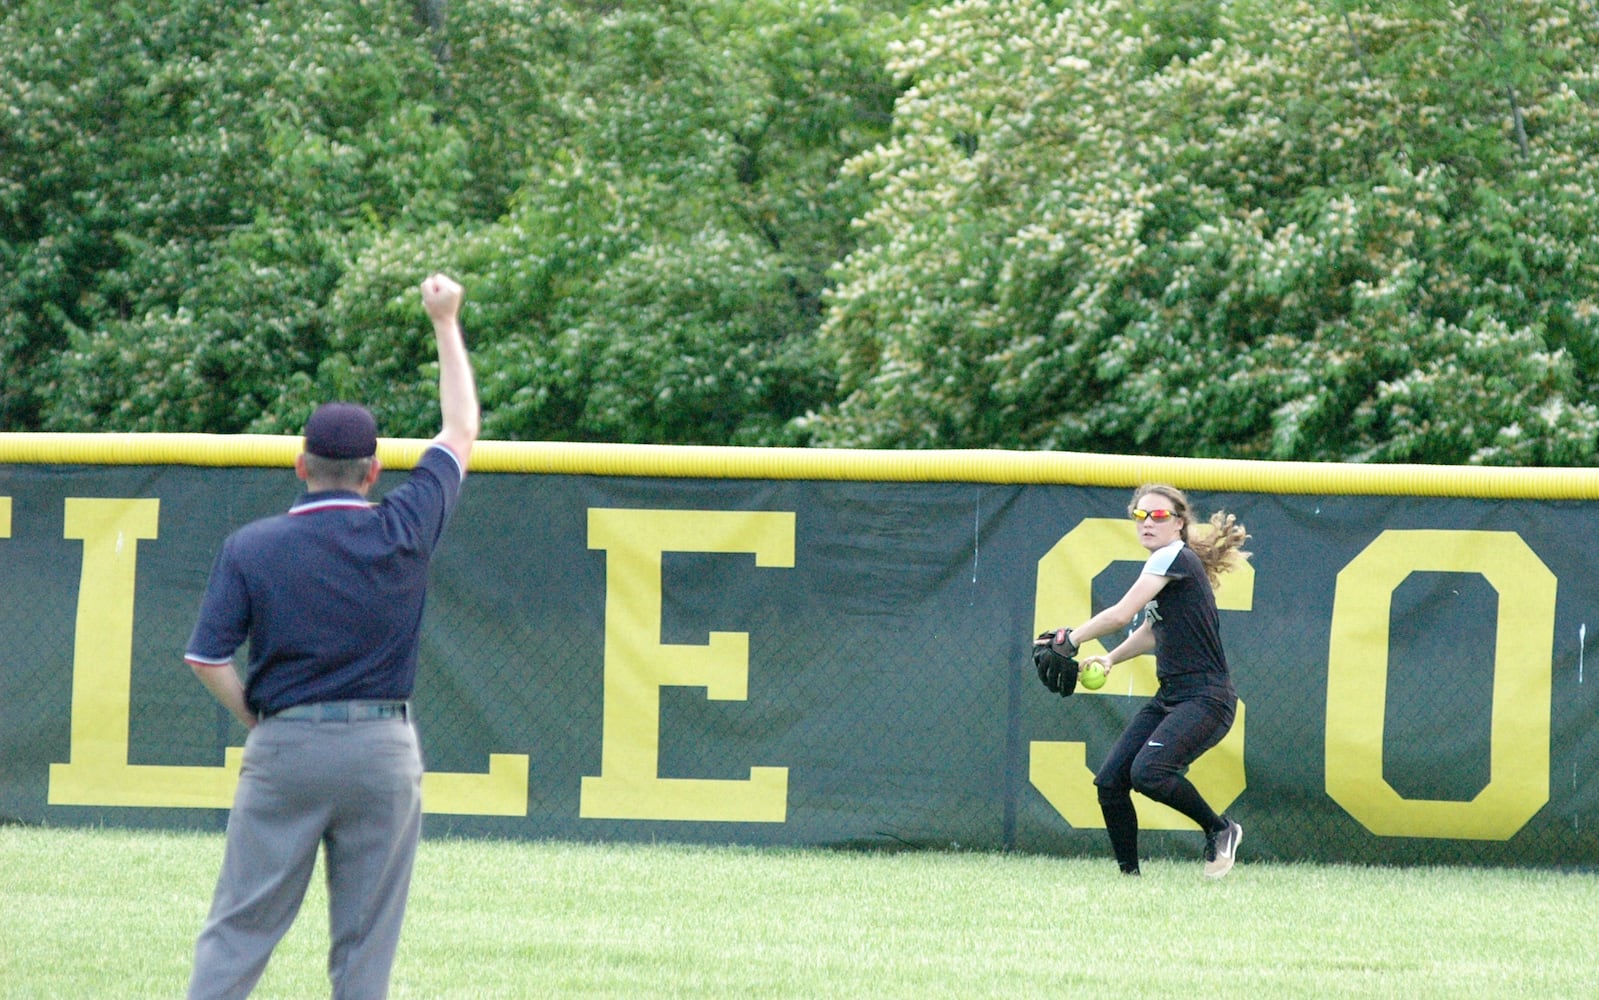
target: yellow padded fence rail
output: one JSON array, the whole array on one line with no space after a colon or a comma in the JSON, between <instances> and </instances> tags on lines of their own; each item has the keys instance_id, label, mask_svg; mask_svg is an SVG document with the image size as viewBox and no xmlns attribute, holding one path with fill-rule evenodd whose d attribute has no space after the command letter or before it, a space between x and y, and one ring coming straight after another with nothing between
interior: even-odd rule
<instances>
[{"instance_id":1,"label":"yellow padded fence rail","mask_svg":"<svg viewBox=\"0 0 1599 1000\"><path fill-rule=\"evenodd\" d=\"M1599 469L1340 464L1001 450L937 450L913 451L675 446L628 444L481 441L470 459L473 472L682 478L1060 484L1130 488L1146 482L1170 482L1187 490L1336 495L1376 495L1568 500L1599 499ZM300 437L267 435L0 433L0 464L190 465L220 467L291 467L301 446ZM382 439L378 454L385 467L410 468L429 442L418 439Z\"/></svg>"}]
</instances>

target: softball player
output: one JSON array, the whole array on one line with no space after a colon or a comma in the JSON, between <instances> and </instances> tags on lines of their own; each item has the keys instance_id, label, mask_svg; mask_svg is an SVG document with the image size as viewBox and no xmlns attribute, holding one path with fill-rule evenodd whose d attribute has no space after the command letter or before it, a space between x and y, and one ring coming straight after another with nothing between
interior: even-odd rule
<instances>
[{"instance_id":1,"label":"softball player","mask_svg":"<svg viewBox=\"0 0 1599 1000\"><path fill-rule=\"evenodd\" d=\"M1073 647L1138 623L1126 639L1105 654L1082 658L1082 666L1099 662L1108 673L1117 663L1154 651L1159 690L1131 721L1094 777L1112 850L1123 873L1139 874L1138 821L1131 794L1135 790L1190 817L1205 834L1205 875L1218 879L1231 871L1243 830L1237 822L1215 812L1185 775L1189 765L1224 738L1233 723L1237 698L1222 645L1213 587L1235 558L1249 558L1240 548L1250 537L1232 516L1220 511L1209 519L1214 531L1203 540L1189 538L1190 508L1186 496L1174 487L1156 484L1138 488L1129 507L1142 545L1150 554L1139 577L1120 600L1069 633Z\"/></svg>"}]
</instances>

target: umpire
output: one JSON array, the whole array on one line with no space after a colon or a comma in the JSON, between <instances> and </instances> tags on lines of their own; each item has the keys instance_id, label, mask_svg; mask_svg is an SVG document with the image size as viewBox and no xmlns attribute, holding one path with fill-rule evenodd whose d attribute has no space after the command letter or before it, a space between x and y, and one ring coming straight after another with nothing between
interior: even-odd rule
<instances>
[{"instance_id":1,"label":"umpire","mask_svg":"<svg viewBox=\"0 0 1599 1000\"><path fill-rule=\"evenodd\" d=\"M204 686L250 730L211 910L197 941L189 998L247 997L300 908L321 845L325 853L330 919L329 973L333 998L384 998L401 930L421 823L422 762L409 711L430 558L455 508L480 419L475 382L458 321L462 287L441 274L424 280L420 293L437 341L442 429L404 483L375 505L365 499L380 474L374 418L363 406L327 403L311 414L295 468L308 490L286 513L245 525L226 540L212 570L185 659ZM248 641L248 680L242 682L232 657Z\"/></svg>"}]
</instances>

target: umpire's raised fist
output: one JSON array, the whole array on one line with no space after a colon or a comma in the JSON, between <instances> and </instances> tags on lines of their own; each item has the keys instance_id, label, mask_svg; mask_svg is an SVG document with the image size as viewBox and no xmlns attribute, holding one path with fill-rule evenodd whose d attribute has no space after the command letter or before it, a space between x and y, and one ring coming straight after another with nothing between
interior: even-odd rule
<instances>
[{"instance_id":1,"label":"umpire's raised fist","mask_svg":"<svg viewBox=\"0 0 1599 1000\"><path fill-rule=\"evenodd\" d=\"M435 273L424 280L421 287L424 306L430 317L435 321L448 321L456 317L462 297L462 287L446 275Z\"/></svg>"}]
</instances>

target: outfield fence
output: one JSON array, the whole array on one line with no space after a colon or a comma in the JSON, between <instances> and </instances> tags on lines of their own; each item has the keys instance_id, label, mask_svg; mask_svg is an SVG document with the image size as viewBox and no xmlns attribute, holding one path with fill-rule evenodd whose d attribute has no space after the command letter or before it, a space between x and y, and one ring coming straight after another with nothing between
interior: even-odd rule
<instances>
[{"instance_id":1,"label":"outfield fence","mask_svg":"<svg viewBox=\"0 0 1599 1000\"><path fill-rule=\"evenodd\" d=\"M1090 771L1155 683L1150 657L1120 666L1107 688L1060 700L1037 684L1027 652L1036 631L1083 620L1127 589L1144 555L1123 512L1132 486L1162 480L1186 488L1202 514L1225 507L1250 527L1253 560L1219 589L1225 641L1243 706L1232 734L1192 769L1203 792L1246 824L1250 857L1419 864L1599 864L1599 729L1585 652L1595 587L1597 471L1333 466L1001 452L895 453L481 443L460 509L435 561L415 704L428 767L424 790L428 835L837 846L970 848L1075 854L1106 852ZM180 662L211 562L228 531L293 501L295 438L179 435L0 435L0 822L206 828L224 824L244 735ZM1140 799L1147 854L1194 855L1199 837L1182 818ZM384 466L403 471L425 443L383 441Z\"/></svg>"}]
</instances>

